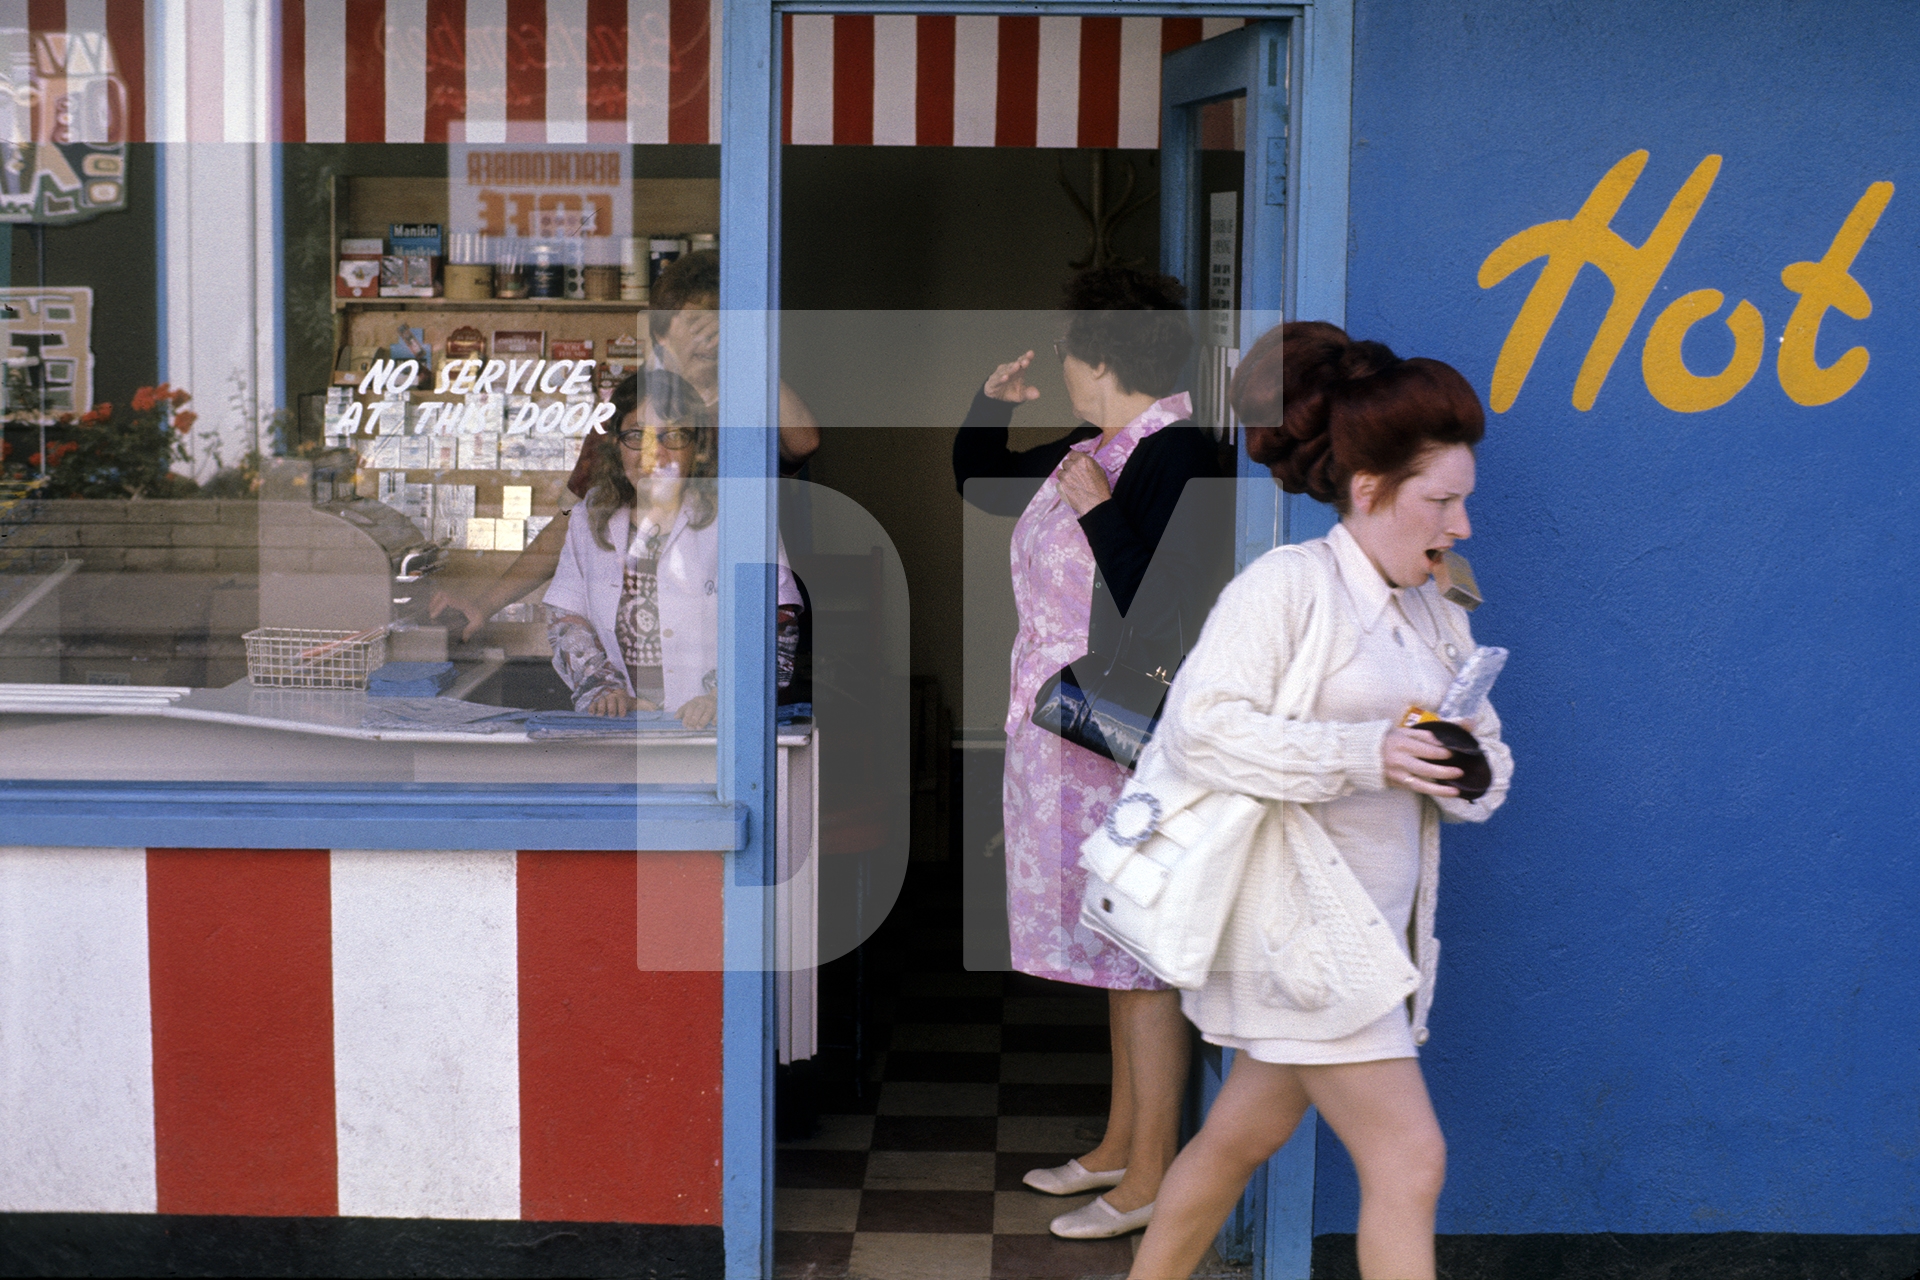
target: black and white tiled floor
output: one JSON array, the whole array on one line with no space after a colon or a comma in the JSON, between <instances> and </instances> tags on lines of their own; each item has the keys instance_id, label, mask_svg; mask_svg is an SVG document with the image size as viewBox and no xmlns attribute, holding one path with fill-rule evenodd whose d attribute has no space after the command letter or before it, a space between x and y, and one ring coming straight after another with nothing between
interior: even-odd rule
<instances>
[{"instance_id":1,"label":"black and white tiled floor","mask_svg":"<svg viewBox=\"0 0 1920 1280\"><path fill-rule=\"evenodd\" d=\"M868 953L866 1085L823 1082L816 1093L822 1114L811 1137L780 1144L776 1159L776 1276L796 1280L1097 1280L1125 1276L1139 1238L1066 1242L1047 1232L1051 1218L1092 1198L1043 1196L1021 1185L1024 1172L1084 1153L1099 1141L1106 1121L1110 1066L1105 993L1012 974L963 971L958 928L916 927L952 896L939 892L942 867L919 864L890 925ZM1211 1258L1200 1276L1245 1276Z\"/></svg>"}]
</instances>

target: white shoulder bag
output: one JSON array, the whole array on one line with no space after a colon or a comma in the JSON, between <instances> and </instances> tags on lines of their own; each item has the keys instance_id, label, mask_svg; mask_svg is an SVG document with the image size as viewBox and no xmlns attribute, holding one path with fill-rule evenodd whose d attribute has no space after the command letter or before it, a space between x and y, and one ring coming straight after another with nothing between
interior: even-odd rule
<instances>
[{"instance_id":1,"label":"white shoulder bag","mask_svg":"<svg viewBox=\"0 0 1920 1280\"><path fill-rule=\"evenodd\" d=\"M1213 791L1162 773L1149 785L1136 775L1109 808L1103 827L1082 843L1079 863L1089 873L1080 916L1082 925L1126 950L1162 980L1177 988L1198 989L1205 985L1222 934L1240 888L1257 829L1269 808L1263 801L1242 794ZM1300 655L1315 671L1324 670L1334 631L1324 609L1315 609ZM1316 555L1304 553L1317 595L1324 600L1332 582ZM1302 692L1296 715L1312 704L1318 680Z\"/></svg>"},{"instance_id":2,"label":"white shoulder bag","mask_svg":"<svg viewBox=\"0 0 1920 1280\"><path fill-rule=\"evenodd\" d=\"M1162 780L1154 792L1131 782L1109 809L1104 827L1082 843L1080 863L1089 873L1080 916L1083 925L1129 952L1160 979L1178 988L1197 989L1204 985L1247 863L1255 830L1267 811L1264 803L1255 798Z\"/></svg>"}]
</instances>

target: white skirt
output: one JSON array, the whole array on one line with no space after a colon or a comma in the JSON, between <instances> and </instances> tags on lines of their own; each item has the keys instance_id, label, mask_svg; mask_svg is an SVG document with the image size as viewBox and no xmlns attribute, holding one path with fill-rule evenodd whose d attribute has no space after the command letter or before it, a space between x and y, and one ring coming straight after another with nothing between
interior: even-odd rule
<instances>
[{"instance_id":1,"label":"white skirt","mask_svg":"<svg viewBox=\"0 0 1920 1280\"><path fill-rule=\"evenodd\" d=\"M1281 1038L1251 1039L1202 1031L1203 1038L1209 1043L1247 1053L1256 1061L1288 1065L1327 1065L1419 1057L1411 1032L1409 1013L1404 1000L1374 1022L1344 1037L1324 1041Z\"/></svg>"}]
</instances>

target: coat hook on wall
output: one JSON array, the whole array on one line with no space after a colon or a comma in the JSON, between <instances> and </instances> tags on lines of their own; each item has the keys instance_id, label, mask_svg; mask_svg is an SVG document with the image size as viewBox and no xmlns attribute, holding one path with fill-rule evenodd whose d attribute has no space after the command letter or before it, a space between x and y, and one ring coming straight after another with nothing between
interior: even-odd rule
<instances>
[{"instance_id":1,"label":"coat hook on wall","mask_svg":"<svg viewBox=\"0 0 1920 1280\"><path fill-rule=\"evenodd\" d=\"M1114 239L1121 224L1132 214L1157 198L1157 190L1135 196L1137 173L1131 157L1123 157L1123 186L1116 200L1109 206L1105 183L1108 149L1096 149L1091 152L1089 195L1084 201L1066 174L1064 156L1058 160L1058 182L1090 229L1090 245L1086 255L1068 264L1076 270L1109 266L1139 267L1144 261L1136 257L1122 257L1114 250Z\"/></svg>"}]
</instances>

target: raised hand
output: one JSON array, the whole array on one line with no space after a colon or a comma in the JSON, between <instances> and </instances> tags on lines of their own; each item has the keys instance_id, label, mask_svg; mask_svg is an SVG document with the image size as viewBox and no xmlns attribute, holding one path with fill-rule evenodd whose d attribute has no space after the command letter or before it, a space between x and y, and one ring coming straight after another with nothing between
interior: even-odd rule
<instances>
[{"instance_id":1,"label":"raised hand","mask_svg":"<svg viewBox=\"0 0 1920 1280\"><path fill-rule=\"evenodd\" d=\"M1028 384L1025 380L1025 374L1034 357L1034 351L1029 350L1021 356L1010 362L997 366L984 385L983 392L989 397L1016 404L1029 402L1038 398L1041 393L1039 389Z\"/></svg>"}]
</instances>

